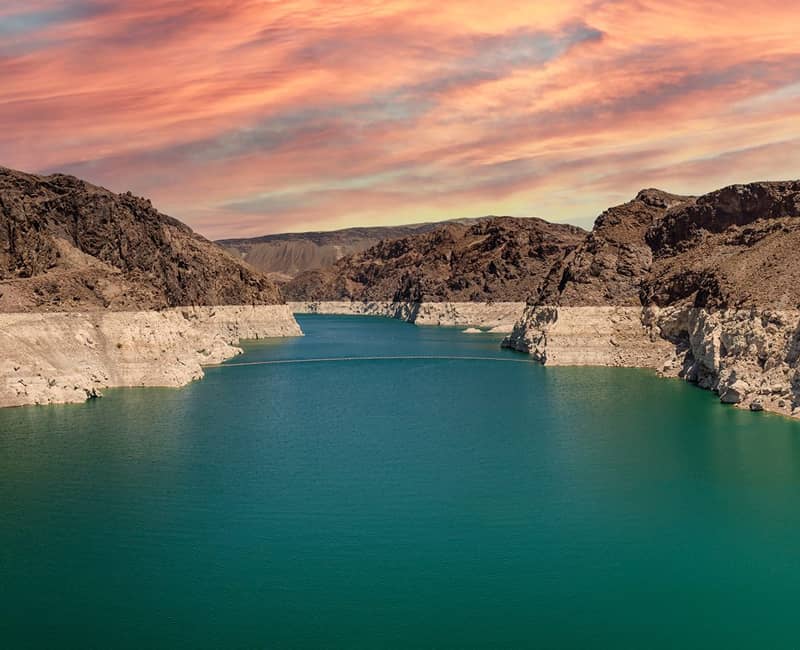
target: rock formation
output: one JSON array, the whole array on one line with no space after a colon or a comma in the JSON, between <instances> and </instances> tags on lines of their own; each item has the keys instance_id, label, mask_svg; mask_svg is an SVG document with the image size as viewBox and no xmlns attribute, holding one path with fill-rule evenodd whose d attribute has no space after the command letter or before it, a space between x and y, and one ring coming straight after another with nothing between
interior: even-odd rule
<instances>
[{"instance_id":1,"label":"rock formation","mask_svg":"<svg viewBox=\"0 0 800 650\"><path fill-rule=\"evenodd\" d=\"M603 213L585 241L553 268L545 290L533 297L523 317L504 344L530 353L548 364L600 364L654 367L665 375L678 376L718 393L722 402L800 415L800 325L800 267L793 254L800 241L800 181L731 186L698 198L673 196L653 190L641 191L634 201Z\"/></svg>"},{"instance_id":2,"label":"rock formation","mask_svg":"<svg viewBox=\"0 0 800 650\"><path fill-rule=\"evenodd\" d=\"M201 364L216 363L238 352L238 339L301 334L297 324L275 285L266 277L216 245L192 232L187 226L155 210L148 200L125 194L119 195L66 175L36 176L0 167L0 406L84 400L111 386L144 385L177 386L202 376Z\"/></svg>"},{"instance_id":3,"label":"rock formation","mask_svg":"<svg viewBox=\"0 0 800 650\"><path fill-rule=\"evenodd\" d=\"M190 305L276 304L282 302L279 291L270 280L218 246L196 234L184 224L155 210L149 201L127 193L119 195L72 177L59 174L43 177L0 168L0 312L153 309Z\"/></svg>"}]
</instances>

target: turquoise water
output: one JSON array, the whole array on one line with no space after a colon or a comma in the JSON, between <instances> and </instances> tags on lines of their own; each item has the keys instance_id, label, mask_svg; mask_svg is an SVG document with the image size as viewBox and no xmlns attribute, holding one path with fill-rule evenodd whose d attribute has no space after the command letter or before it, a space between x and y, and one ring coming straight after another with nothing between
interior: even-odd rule
<instances>
[{"instance_id":1,"label":"turquoise water","mask_svg":"<svg viewBox=\"0 0 800 650\"><path fill-rule=\"evenodd\" d=\"M0 647L9 648L787 648L798 646L797 605L800 587L800 422L723 407L708 393L637 370L546 368L527 363L421 359L224 367L209 369L206 379L181 390L125 389L84 405L0 410ZM252 344L244 361L360 356L437 355L525 359L498 348L499 338L378 319L318 316L301 318L306 338Z\"/></svg>"}]
</instances>

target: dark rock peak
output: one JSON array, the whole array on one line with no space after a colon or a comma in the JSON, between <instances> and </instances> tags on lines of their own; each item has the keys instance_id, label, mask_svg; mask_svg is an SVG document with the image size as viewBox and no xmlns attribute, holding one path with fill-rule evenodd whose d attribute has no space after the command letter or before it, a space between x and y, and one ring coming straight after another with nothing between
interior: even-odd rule
<instances>
[{"instance_id":1,"label":"dark rock peak","mask_svg":"<svg viewBox=\"0 0 800 650\"><path fill-rule=\"evenodd\" d=\"M762 182L729 186L702 196L695 201L672 208L647 232L647 241L657 256L667 256L696 244L703 237L703 233L720 233L734 227L746 226L760 220L769 220L800 216L800 180L779 182Z\"/></svg>"},{"instance_id":2,"label":"dark rock peak","mask_svg":"<svg viewBox=\"0 0 800 650\"><path fill-rule=\"evenodd\" d=\"M670 193L654 188L647 188L639 191L634 200L639 201L655 208L662 208L667 209L677 204L683 203L694 198L694 197L678 195Z\"/></svg>"}]
</instances>

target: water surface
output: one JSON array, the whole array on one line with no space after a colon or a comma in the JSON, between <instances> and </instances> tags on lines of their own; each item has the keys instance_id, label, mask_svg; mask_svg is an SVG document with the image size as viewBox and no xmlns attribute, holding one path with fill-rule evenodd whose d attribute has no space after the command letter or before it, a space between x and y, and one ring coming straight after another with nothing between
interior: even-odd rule
<instances>
[{"instance_id":1,"label":"water surface","mask_svg":"<svg viewBox=\"0 0 800 650\"><path fill-rule=\"evenodd\" d=\"M419 359L221 367L185 389L120 389L85 405L0 410L0 646L16 648L788 648L797 646L796 608L800 587L800 424L786 419L722 407L711 394L637 370L548 368L506 361ZM307 337L253 343L241 361L367 356L466 356L525 359L498 348L499 338L374 318L310 316L299 319Z\"/></svg>"}]
</instances>

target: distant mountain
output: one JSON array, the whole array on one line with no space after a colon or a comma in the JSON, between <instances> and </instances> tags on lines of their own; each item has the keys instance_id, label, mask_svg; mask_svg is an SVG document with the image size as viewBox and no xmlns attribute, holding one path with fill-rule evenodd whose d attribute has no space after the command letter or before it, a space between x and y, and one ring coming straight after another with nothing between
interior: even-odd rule
<instances>
[{"instance_id":1,"label":"distant mountain","mask_svg":"<svg viewBox=\"0 0 800 650\"><path fill-rule=\"evenodd\" d=\"M285 282L302 272L329 267L345 256L364 251L382 240L397 239L431 231L446 223L457 223L466 224L479 222L482 218L393 226L357 227L331 231L275 234L251 238L228 239L220 240L217 243L238 255L253 267L271 275L276 280Z\"/></svg>"},{"instance_id":2,"label":"distant mountain","mask_svg":"<svg viewBox=\"0 0 800 650\"><path fill-rule=\"evenodd\" d=\"M540 290L541 283L553 265L581 242L588 233L575 226L551 223L534 218L491 217L471 223L441 223L431 230L396 239L384 240L365 250L344 257L329 268L301 273L282 288L286 299L300 301L323 300L362 300L424 302L466 301L523 301Z\"/></svg>"},{"instance_id":3,"label":"distant mountain","mask_svg":"<svg viewBox=\"0 0 800 650\"><path fill-rule=\"evenodd\" d=\"M138 310L191 305L273 304L282 302L279 291L271 280L217 245L194 233L188 226L155 210L149 201L129 194L116 194L68 175L37 176L0 167L0 311Z\"/></svg>"}]
</instances>

